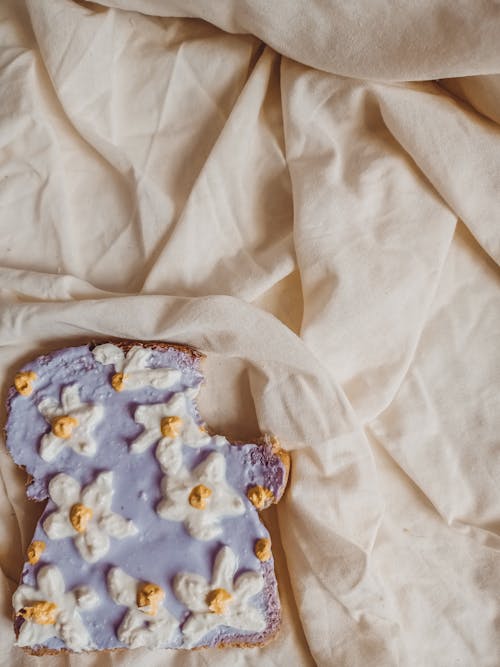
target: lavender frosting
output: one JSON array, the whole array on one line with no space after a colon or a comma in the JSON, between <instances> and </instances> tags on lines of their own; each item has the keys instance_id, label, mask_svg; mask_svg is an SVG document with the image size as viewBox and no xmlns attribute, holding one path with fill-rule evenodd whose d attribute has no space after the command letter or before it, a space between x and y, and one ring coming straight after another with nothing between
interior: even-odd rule
<instances>
[{"instance_id":1,"label":"lavender frosting","mask_svg":"<svg viewBox=\"0 0 500 667\"><path fill-rule=\"evenodd\" d=\"M180 572L197 573L210 580L215 555L223 544L229 546L238 557L238 574L247 570L261 571L265 578L265 588L251 602L263 611L268 621L266 630L257 636L226 627L214 629L200 641L199 646L236 642L258 643L269 634L273 634L279 622L279 605L272 561L261 563L253 553L256 539L269 536L255 509L246 496L248 487L258 484L271 489L277 498L281 495L286 476L282 462L267 446L252 444L216 445L214 438L199 449L183 447L184 463L190 470L215 450L225 456L227 482L240 494L246 507L243 515L222 520L222 533L214 540L205 542L191 538L182 523L161 519L155 509L161 498L160 483L163 475L155 455L155 446L140 454L129 453L129 445L141 432L143 427L134 421L134 410L141 404L165 403L176 392L198 386L203 380L196 358L175 348L152 349L147 365L152 368L173 368L181 371L181 380L168 390L145 387L129 391L116 392L109 383L115 368L95 361L89 346L80 346L61 350L38 358L23 368L38 374L30 397L21 396L12 388L8 396L7 446L15 462L26 469L33 479L26 492L30 498L40 501L48 497L48 482L58 473L68 473L83 486L93 481L100 471L113 470L114 490L111 510L134 522L138 529L137 535L119 540L111 538L111 546L107 554L96 563L87 563L79 554L71 537L51 541L42 527L43 519L57 508L50 499L37 525L33 538L47 543L41 559L36 565L25 563L20 583L36 586L36 573L44 564L55 564L62 572L67 590L82 585L91 586L98 594L101 602L94 609L80 613L97 650L125 647L117 638L116 631L127 610L113 601L107 592L106 577L111 567L118 567L137 579L155 582L165 590L165 607L178 621L180 626L165 647L180 647L182 643L181 627L190 612L175 596L172 589L173 578ZM60 400L61 388L77 382L82 402L104 404L105 414L92 433L99 447L95 456L85 457L67 448L49 463L39 455L40 440L51 428L36 407L47 396ZM37 648L64 649L62 640L52 638ZM202 424L195 403L190 401L192 416L198 424Z\"/></svg>"}]
</instances>

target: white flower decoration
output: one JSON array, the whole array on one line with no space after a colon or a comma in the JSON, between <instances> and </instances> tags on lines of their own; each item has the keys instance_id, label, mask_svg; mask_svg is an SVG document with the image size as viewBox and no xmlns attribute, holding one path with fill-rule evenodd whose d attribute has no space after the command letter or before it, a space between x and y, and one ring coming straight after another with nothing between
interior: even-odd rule
<instances>
[{"instance_id":1,"label":"white flower decoration","mask_svg":"<svg viewBox=\"0 0 500 667\"><path fill-rule=\"evenodd\" d=\"M151 350L138 346L133 346L125 355L122 349L112 344L108 343L94 347L92 351L94 358L103 365L113 364L116 372L111 381L113 388L117 391L132 390L147 386L151 386L158 389L168 389L181 379L182 375L180 370L168 368L149 368L147 364L151 355Z\"/></svg>"},{"instance_id":2,"label":"white flower decoration","mask_svg":"<svg viewBox=\"0 0 500 667\"><path fill-rule=\"evenodd\" d=\"M97 405L82 403L80 399L78 385L74 384L61 389L61 404L53 398L46 398L37 405L39 411L52 426L52 430L41 438L40 455L45 461L52 461L65 447L69 447L79 454L92 457L97 451L97 444L91 435L94 428L103 416L104 410L101 405Z\"/></svg>"},{"instance_id":3,"label":"white flower decoration","mask_svg":"<svg viewBox=\"0 0 500 667\"><path fill-rule=\"evenodd\" d=\"M175 393L167 403L147 405L141 405L136 409L134 417L135 421L144 426L144 430L140 435L131 445L131 451L135 453L141 453L158 441L156 456L165 472L175 474L182 465L182 444L195 448L202 447L210 442L210 436L200 428L192 416L189 409L189 400L198 390L189 389L184 392Z\"/></svg>"},{"instance_id":4,"label":"white flower decoration","mask_svg":"<svg viewBox=\"0 0 500 667\"><path fill-rule=\"evenodd\" d=\"M52 478L48 487L50 497L59 508L43 521L43 529L52 540L73 536L75 544L82 557L88 562L96 562L108 552L110 544L109 536L120 539L134 535L138 532L133 522L111 511L113 472L107 471L99 474L95 481L82 489L79 483L69 475L61 473Z\"/></svg>"},{"instance_id":5,"label":"white flower decoration","mask_svg":"<svg viewBox=\"0 0 500 667\"><path fill-rule=\"evenodd\" d=\"M188 573L178 574L174 580L173 588L176 596L192 612L182 627L185 647L190 648L197 644L209 631L221 625L252 633L264 631L266 624L264 613L251 604L248 600L261 591L264 585L263 575L254 571L246 572L234 579L237 566L236 556L228 546L224 546L217 554L213 569L212 580L210 584L200 574Z\"/></svg>"},{"instance_id":6,"label":"white flower decoration","mask_svg":"<svg viewBox=\"0 0 500 667\"><path fill-rule=\"evenodd\" d=\"M87 587L79 587L65 593L65 582L59 569L52 565L46 565L40 569L37 575L38 589L22 583L13 595L13 606L17 615L23 616L25 620L21 626L17 642L17 646L36 646L53 637L59 638L65 643L66 647L74 651L91 650L93 646L88 632L79 615L78 609L89 609L98 604L99 598L95 591Z\"/></svg>"},{"instance_id":7,"label":"white flower decoration","mask_svg":"<svg viewBox=\"0 0 500 667\"><path fill-rule=\"evenodd\" d=\"M242 515L245 511L245 506L243 500L228 484L225 477L226 469L225 457L219 452L213 452L190 473L186 468L181 468L175 476L166 476L162 481L162 491L164 498L157 506L157 512L162 518L174 521L183 521L186 528L192 537L201 540L210 540L222 533L221 518Z\"/></svg>"},{"instance_id":8,"label":"white flower decoration","mask_svg":"<svg viewBox=\"0 0 500 667\"><path fill-rule=\"evenodd\" d=\"M127 606L128 610L117 631L118 639L132 648L146 647L151 648L157 648L168 641L178 626L178 622L161 603L153 610L149 607L140 607L137 602L141 582L132 577L119 568L112 568L108 575L108 592L116 604Z\"/></svg>"}]
</instances>

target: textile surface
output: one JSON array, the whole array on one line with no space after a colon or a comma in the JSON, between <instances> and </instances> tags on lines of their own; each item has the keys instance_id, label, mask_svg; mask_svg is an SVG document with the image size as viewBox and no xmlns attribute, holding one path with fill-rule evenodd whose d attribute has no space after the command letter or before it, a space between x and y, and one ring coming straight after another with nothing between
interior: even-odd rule
<instances>
[{"instance_id":1,"label":"textile surface","mask_svg":"<svg viewBox=\"0 0 500 667\"><path fill-rule=\"evenodd\" d=\"M500 253L500 4L491 1L289 0L182 0L0 0L0 358L3 403L16 369L37 354L69 344L120 337L185 342L205 351L207 380L200 396L201 413L212 427L234 439L249 439L261 432L276 433L292 454L292 476L284 499L264 516L273 538L283 611L282 631L274 642L259 650L139 651L50 657L50 665L238 666L411 667L497 667L500 663L500 472L499 439L500 317L497 264ZM0 445L0 664L20 666L43 664L14 647L10 601L40 509L25 498L24 476Z\"/></svg>"}]
</instances>

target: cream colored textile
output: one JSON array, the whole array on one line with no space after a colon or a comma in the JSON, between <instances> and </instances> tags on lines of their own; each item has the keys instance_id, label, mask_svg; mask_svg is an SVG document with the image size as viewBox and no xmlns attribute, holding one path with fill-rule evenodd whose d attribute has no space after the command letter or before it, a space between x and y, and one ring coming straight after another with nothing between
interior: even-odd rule
<instances>
[{"instance_id":1,"label":"cream colored textile","mask_svg":"<svg viewBox=\"0 0 500 667\"><path fill-rule=\"evenodd\" d=\"M165 665L377 667L497 667L500 663L500 405L500 318L497 265L500 253L500 7L496 2L443 0L405 3L362 1L101 0L100 4L62 0L3 0L0 4L0 358L3 397L17 367L40 352L85 340L118 337L179 341L195 345L208 354L201 410L209 423L233 438L250 438L262 430L277 433L292 452L292 478L286 497L266 518L273 534L284 617L280 638L263 649L188 652L134 651L116 654L50 658L50 665ZM6 665L35 665L35 660L13 646L9 604L40 509L24 498L24 477L0 448L0 661Z\"/></svg>"}]
</instances>

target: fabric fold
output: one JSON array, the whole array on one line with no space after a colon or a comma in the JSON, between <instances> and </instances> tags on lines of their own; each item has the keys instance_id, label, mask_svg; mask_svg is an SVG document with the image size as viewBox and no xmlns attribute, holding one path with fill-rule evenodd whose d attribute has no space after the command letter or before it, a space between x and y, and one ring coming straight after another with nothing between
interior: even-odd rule
<instances>
[{"instance_id":1,"label":"fabric fold","mask_svg":"<svg viewBox=\"0 0 500 667\"><path fill-rule=\"evenodd\" d=\"M500 25L499 8L486 0L477 0L473 7L467 2L452 3L446 0L391 2L367 0L345 3L340 0L278 0L271 4L264 0L244 0L235 4L230 0L214 3L208 0L99 0L100 5L147 13L155 16L200 18L230 33L249 33L255 35L278 52L309 67L344 76L374 80L397 81L423 80L499 73L500 65L500 49L497 38Z\"/></svg>"}]
</instances>

